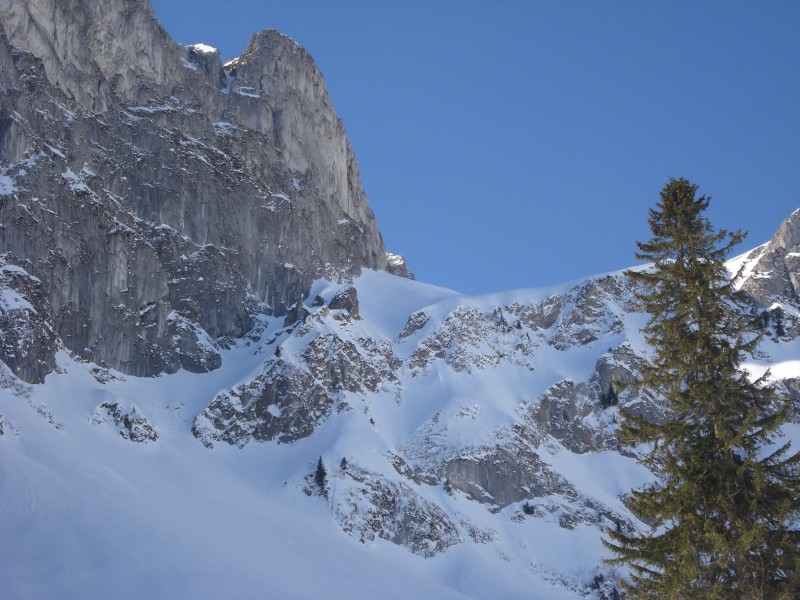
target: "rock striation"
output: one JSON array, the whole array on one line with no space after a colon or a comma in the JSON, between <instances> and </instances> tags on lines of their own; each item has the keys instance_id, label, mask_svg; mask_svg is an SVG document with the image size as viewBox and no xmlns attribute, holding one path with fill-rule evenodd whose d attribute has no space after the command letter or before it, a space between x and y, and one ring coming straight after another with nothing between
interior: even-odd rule
<instances>
[{"instance_id":1,"label":"rock striation","mask_svg":"<svg viewBox=\"0 0 800 600\"><path fill-rule=\"evenodd\" d=\"M44 311L37 312L75 356L134 375L151 375L183 369L203 372L219 366L219 347L251 330L256 313L283 314L319 277L346 278L363 268L389 268L382 239L360 182L357 162L328 96L323 78L310 56L292 40L272 30L255 34L243 55L223 66L217 52L203 45L183 47L172 41L155 18L150 3L121 0L10 0L0 4L0 246L10 262L40 280ZM40 381L52 366L52 353L42 351L37 369L10 366L27 381Z\"/></svg>"}]
</instances>

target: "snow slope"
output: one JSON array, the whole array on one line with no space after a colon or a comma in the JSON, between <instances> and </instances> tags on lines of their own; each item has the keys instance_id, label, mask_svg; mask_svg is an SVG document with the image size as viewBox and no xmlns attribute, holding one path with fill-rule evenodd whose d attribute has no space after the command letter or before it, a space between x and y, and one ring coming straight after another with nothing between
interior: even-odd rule
<instances>
[{"instance_id":1,"label":"snow slope","mask_svg":"<svg viewBox=\"0 0 800 600\"><path fill-rule=\"evenodd\" d=\"M641 352L641 315L626 312L624 292L610 300L620 274L544 290L522 290L474 298L380 272L366 271L355 281L361 318L312 306L305 325L287 327L283 319L264 318L251 336L223 353L222 368L206 374L179 373L151 378L124 376L58 353L58 369L40 385L26 385L5 370L0 381L0 574L6 598L140 598L145 597L330 598L600 598L614 572L603 566L602 531L619 519L631 519L619 497L652 479L651 474L607 444L588 451L557 427L536 429L522 407L535 407L555 385L591 380L599 359L626 344ZM218 395L255 379L280 346L282 359L306 370L302 352L317 335L355 340L389 340L398 362L396 382L364 393L339 392L332 402L340 408L318 422L312 433L288 444L247 438L239 445L215 442L207 449L191 432L196 419ZM518 448L531 452L541 476L555 477L552 488L537 494L528 481L529 501L515 500L516 488L482 502L468 487L451 489L442 474L494 452ZM578 413L575 427L612 435L617 406ZM800 376L798 341L780 345L778 374ZM560 297L558 317L540 331L527 324L536 307L547 306ZM319 280L309 296L329 303L346 286ZM308 484L319 456L328 470L327 497ZM441 533L439 539L415 536L408 528L429 526ZM522 428L541 437L522 446L516 432ZM407 327L413 315L428 315L421 327ZM589 392L581 392L576 407L587 406ZM441 342L447 344L440 357L430 351Z\"/></svg>"}]
</instances>

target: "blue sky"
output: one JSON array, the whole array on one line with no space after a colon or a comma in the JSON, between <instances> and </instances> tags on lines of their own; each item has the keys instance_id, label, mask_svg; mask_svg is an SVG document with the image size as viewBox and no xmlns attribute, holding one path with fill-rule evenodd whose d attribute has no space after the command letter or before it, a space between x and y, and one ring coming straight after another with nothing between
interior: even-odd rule
<instances>
[{"instance_id":1,"label":"blue sky","mask_svg":"<svg viewBox=\"0 0 800 600\"><path fill-rule=\"evenodd\" d=\"M713 198L709 216L716 227L750 231L742 250L767 241L784 218L800 205L800 2L775 0L764 2L629 2L422 0L389 1L151 0L157 16L175 40L184 44L202 42L220 48L224 59L240 55L253 32L272 27L292 37L311 53L326 79L330 95L358 157L364 186L389 250L404 255L418 279L469 293L544 286L633 265L634 241L648 239L647 213L670 176L688 178Z\"/></svg>"}]
</instances>

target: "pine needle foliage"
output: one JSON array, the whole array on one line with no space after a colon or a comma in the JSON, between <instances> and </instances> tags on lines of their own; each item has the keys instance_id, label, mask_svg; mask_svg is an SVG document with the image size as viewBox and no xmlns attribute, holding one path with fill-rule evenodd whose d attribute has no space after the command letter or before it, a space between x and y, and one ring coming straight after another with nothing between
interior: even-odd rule
<instances>
[{"instance_id":1,"label":"pine needle foliage","mask_svg":"<svg viewBox=\"0 0 800 600\"><path fill-rule=\"evenodd\" d=\"M625 413L618 433L621 446L649 449L642 462L660 474L659 484L631 493L630 509L651 528L646 533L609 530L605 543L616 556L609 563L627 565L632 575L627 588L633 598L748 598L794 598L800 586L800 454L790 454L789 444L777 444L778 429L788 420L788 406L781 406L767 382L768 374L753 382L741 367L743 359L753 356L760 339L757 318L752 320L723 263L733 247L746 236L741 232L715 231L704 214L711 198L696 195L697 187L683 178L670 180L661 192L659 204L648 213L652 239L637 243L639 259L653 262L653 268L627 273L637 284L637 299L650 318L643 331L652 351L652 362L633 389L663 398L669 417L662 423Z\"/></svg>"}]
</instances>

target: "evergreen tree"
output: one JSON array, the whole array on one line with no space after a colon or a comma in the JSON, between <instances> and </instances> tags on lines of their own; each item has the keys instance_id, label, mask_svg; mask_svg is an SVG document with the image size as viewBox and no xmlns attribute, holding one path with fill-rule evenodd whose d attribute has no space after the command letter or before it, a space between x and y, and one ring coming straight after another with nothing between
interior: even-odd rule
<instances>
[{"instance_id":1,"label":"evergreen tree","mask_svg":"<svg viewBox=\"0 0 800 600\"><path fill-rule=\"evenodd\" d=\"M606 391L600 393L600 398L601 406L606 407L617 405L619 400L618 395L614 387L613 383L610 383Z\"/></svg>"},{"instance_id":2,"label":"evergreen tree","mask_svg":"<svg viewBox=\"0 0 800 600\"><path fill-rule=\"evenodd\" d=\"M326 494L327 492L327 472L321 457L320 455L315 472L314 479L317 486L321 493Z\"/></svg>"},{"instance_id":3,"label":"evergreen tree","mask_svg":"<svg viewBox=\"0 0 800 600\"><path fill-rule=\"evenodd\" d=\"M661 424L626 413L618 434L621 446L647 445L651 450L642 461L661 475L658 485L632 492L630 509L651 527L647 533L608 530L607 546L616 554L611 563L629 565L631 573L630 593L636 598L791 598L800 587L800 454L789 455L789 444L774 446L777 429L788 420L788 407L779 407L765 376L753 383L740 366L743 359L753 354L760 339L756 319L750 319L723 263L731 249L745 237L741 232L714 231L705 214L710 198L695 198L697 187L684 179L671 179L662 191L657 209L650 209L649 223L653 236L648 242L638 243L637 258L655 263L650 270L628 273L638 284L637 298L650 317L644 332L653 354L652 362L634 388L663 398L671 416Z\"/></svg>"},{"instance_id":4,"label":"evergreen tree","mask_svg":"<svg viewBox=\"0 0 800 600\"><path fill-rule=\"evenodd\" d=\"M785 335L784 320L784 310L779 306L774 309L773 314L774 312L775 317L775 327L776 337L779 338L783 337Z\"/></svg>"}]
</instances>

